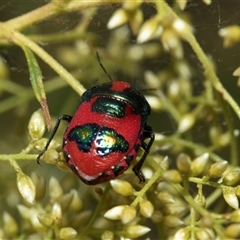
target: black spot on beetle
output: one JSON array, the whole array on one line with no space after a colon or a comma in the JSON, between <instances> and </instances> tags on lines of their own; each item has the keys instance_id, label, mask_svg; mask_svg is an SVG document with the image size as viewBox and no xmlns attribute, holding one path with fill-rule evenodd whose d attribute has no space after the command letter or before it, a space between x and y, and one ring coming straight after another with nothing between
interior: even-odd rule
<instances>
[{"instance_id":1,"label":"black spot on beetle","mask_svg":"<svg viewBox=\"0 0 240 240\"><path fill-rule=\"evenodd\" d=\"M124 167L120 165L116 165L113 169L114 175L117 176L119 175L124 168Z\"/></svg>"},{"instance_id":2,"label":"black spot on beetle","mask_svg":"<svg viewBox=\"0 0 240 240\"><path fill-rule=\"evenodd\" d=\"M133 155L128 155L130 156L126 156L125 160L128 166L132 165L131 164L131 162L134 158L134 156Z\"/></svg>"}]
</instances>

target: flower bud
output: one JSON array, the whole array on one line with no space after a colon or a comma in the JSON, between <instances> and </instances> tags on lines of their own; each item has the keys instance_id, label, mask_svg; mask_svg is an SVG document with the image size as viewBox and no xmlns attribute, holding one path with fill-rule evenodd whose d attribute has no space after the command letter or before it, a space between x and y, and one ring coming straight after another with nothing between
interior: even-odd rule
<instances>
[{"instance_id":1,"label":"flower bud","mask_svg":"<svg viewBox=\"0 0 240 240\"><path fill-rule=\"evenodd\" d=\"M130 11L134 11L138 9L141 3L141 1L125 1L122 6L125 10Z\"/></svg>"},{"instance_id":2,"label":"flower bud","mask_svg":"<svg viewBox=\"0 0 240 240\"><path fill-rule=\"evenodd\" d=\"M30 219L29 219L33 228L38 232L42 232L44 228L45 228L43 224L41 224L38 218L39 210L40 209L34 208L31 209L31 214Z\"/></svg>"},{"instance_id":3,"label":"flower bud","mask_svg":"<svg viewBox=\"0 0 240 240\"><path fill-rule=\"evenodd\" d=\"M201 221L203 226L209 229L213 229L214 228L215 220L210 214L209 215L203 216Z\"/></svg>"},{"instance_id":4,"label":"flower bud","mask_svg":"<svg viewBox=\"0 0 240 240\"><path fill-rule=\"evenodd\" d=\"M203 1L206 5L210 5L212 2L212 0L203 0Z\"/></svg>"},{"instance_id":5,"label":"flower bud","mask_svg":"<svg viewBox=\"0 0 240 240\"><path fill-rule=\"evenodd\" d=\"M191 129L191 128L195 123L195 116L192 114L186 114L182 116L179 122L178 131L182 133L187 131L187 130Z\"/></svg>"},{"instance_id":6,"label":"flower bud","mask_svg":"<svg viewBox=\"0 0 240 240\"><path fill-rule=\"evenodd\" d=\"M46 190L46 186L45 179L42 177L36 176L38 175L33 172L31 175L31 179L33 180L34 185L35 185L37 190L36 193L36 200L40 200L44 198Z\"/></svg>"},{"instance_id":7,"label":"flower bud","mask_svg":"<svg viewBox=\"0 0 240 240\"><path fill-rule=\"evenodd\" d=\"M211 235L208 230L209 229L202 228L198 228L196 231L197 240L198 239L200 240L204 239L209 240L213 240L212 236Z\"/></svg>"},{"instance_id":8,"label":"flower bud","mask_svg":"<svg viewBox=\"0 0 240 240\"><path fill-rule=\"evenodd\" d=\"M36 150L41 151L42 151L42 150L45 146L48 140L47 138L42 138L36 142L34 147L35 147ZM61 144L53 139L52 140L48 148L48 150L52 149L56 149L60 147L61 145Z\"/></svg>"},{"instance_id":9,"label":"flower bud","mask_svg":"<svg viewBox=\"0 0 240 240\"><path fill-rule=\"evenodd\" d=\"M159 80L158 76L153 72L149 70L146 70L144 73L144 78L147 84L147 85L149 88L158 89L161 87L161 82Z\"/></svg>"},{"instance_id":10,"label":"flower bud","mask_svg":"<svg viewBox=\"0 0 240 240\"><path fill-rule=\"evenodd\" d=\"M3 222L1 223L3 223L2 227L3 227L5 233L12 239L14 239L16 236L19 230L19 228L16 221L15 220L8 212L4 211L2 215Z\"/></svg>"},{"instance_id":11,"label":"flower bud","mask_svg":"<svg viewBox=\"0 0 240 240\"><path fill-rule=\"evenodd\" d=\"M26 201L32 205L35 199L36 193L36 189L34 184L31 178L23 173L24 172L18 172L17 175L17 186L20 193L24 199Z\"/></svg>"},{"instance_id":12,"label":"flower bud","mask_svg":"<svg viewBox=\"0 0 240 240\"><path fill-rule=\"evenodd\" d=\"M73 199L71 203L70 207L73 211L78 212L82 210L83 206L83 202L78 193L76 190L71 190L71 193L73 193Z\"/></svg>"},{"instance_id":13,"label":"flower bud","mask_svg":"<svg viewBox=\"0 0 240 240\"><path fill-rule=\"evenodd\" d=\"M240 235L240 223L233 223L229 225L225 228L224 232L226 237L228 238L235 239L239 239Z\"/></svg>"},{"instance_id":14,"label":"flower bud","mask_svg":"<svg viewBox=\"0 0 240 240\"><path fill-rule=\"evenodd\" d=\"M126 205L120 205L115 207L114 207L107 211L104 215L105 218L113 220L120 220L121 218L122 213L125 208L130 206Z\"/></svg>"},{"instance_id":15,"label":"flower bud","mask_svg":"<svg viewBox=\"0 0 240 240\"><path fill-rule=\"evenodd\" d=\"M63 192L63 190L59 182L56 178L52 176L49 181L49 196L52 200L56 200L62 196Z\"/></svg>"},{"instance_id":16,"label":"flower bud","mask_svg":"<svg viewBox=\"0 0 240 240\"><path fill-rule=\"evenodd\" d=\"M209 132L209 136L211 141L214 146L219 146L219 139L222 133L222 131L220 127L215 125L212 125L210 128Z\"/></svg>"},{"instance_id":17,"label":"flower bud","mask_svg":"<svg viewBox=\"0 0 240 240\"><path fill-rule=\"evenodd\" d=\"M145 166L144 165L141 169L142 172L146 180L147 180L151 179L154 173L154 171L151 167Z\"/></svg>"},{"instance_id":18,"label":"flower bud","mask_svg":"<svg viewBox=\"0 0 240 240\"><path fill-rule=\"evenodd\" d=\"M156 156L155 155L154 160L156 160L156 162L160 164L160 165L164 171L168 170L169 166L170 162L169 164L169 160L168 156L166 156L163 158L159 156L158 157Z\"/></svg>"},{"instance_id":19,"label":"flower bud","mask_svg":"<svg viewBox=\"0 0 240 240\"><path fill-rule=\"evenodd\" d=\"M233 71L233 76L239 77L240 75L240 67L236 68L238 69L235 69L234 73Z\"/></svg>"},{"instance_id":20,"label":"flower bud","mask_svg":"<svg viewBox=\"0 0 240 240\"><path fill-rule=\"evenodd\" d=\"M37 215L37 217L39 221L43 226L48 227L52 226L53 224L53 219L51 215L52 214L46 213L41 213Z\"/></svg>"},{"instance_id":21,"label":"flower bud","mask_svg":"<svg viewBox=\"0 0 240 240\"><path fill-rule=\"evenodd\" d=\"M175 201L173 197L168 191L164 190L162 191L161 191L157 194L157 198L164 204L170 204L175 203Z\"/></svg>"},{"instance_id":22,"label":"flower bud","mask_svg":"<svg viewBox=\"0 0 240 240\"><path fill-rule=\"evenodd\" d=\"M191 168L192 176L197 176L201 174L206 166L208 162L209 158L209 153L205 153L196 158L192 161Z\"/></svg>"},{"instance_id":23,"label":"flower bud","mask_svg":"<svg viewBox=\"0 0 240 240\"><path fill-rule=\"evenodd\" d=\"M179 154L176 160L177 166L180 172L184 174L189 174L191 171L191 162L192 164L190 157L186 154L183 153Z\"/></svg>"},{"instance_id":24,"label":"flower bud","mask_svg":"<svg viewBox=\"0 0 240 240\"><path fill-rule=\"evenodd\" d=\"M151 217L154 211L154 207L152 203L151 202L147 200L142 200L144 201L141 201L139 205L140 209L140 212L144 217L149 218Z\"/></svg>"},{"instance_id":25,"label":"flower bud","mask_svg":"<svg viewBox=\"0 0 240 240\"><path fill-rule=\"evenodd\" d=\"M63 154L59 153L60 159L61 160L57 161L56 166L57 167L62 170L65 171L70 171L69 167L68 166L66 161L62 159L62 155Z\"/></svg>"},{"instance_id":26,"label":"flower bud","mask_svg":"<svg viewBox=\"0 0 240 240\"><path fill-rule=\"evenodd\" d=\"M165 29L162 34L161 39L164 49L172 54L175 58L179 59L183 58L183 52L182 45L180 41L179 36L171 29Z\"/></svg>"},{"instance_id":27,"label":"flower bud","mask_svg":"<svg viewBox=\"0 0 240 240\"><path fill-rule=\"evenodd\" d=\"M114 240L114 233L112 231L106 230L102 233L101 238L101 240Z\"/></svg>"},{"instance_id":28,"label":"flower bud","mask_svg":"<svg viewBox=\"0 0 240 240\"><path fill-rule=\"evenodd\" d=\"M131 29L132 33L133 31L134 36L138 34L140 28L144 19L143 18L143 14L142 10L138 9L137 10L132 13L133 14L129 13L129 25Z\"/></svg>"},{"instance_id":29,"label":"flower bud","mask_svg":"<svg viewBox=\"0 0 240 240\"><path fill-rule=\"evenodd\" d=\"M225 185L230 186L234 186L239 183L240 179L240 170L238 169L235 170L230 172L224 176L222 183Z\"/></svg>"},{"instance_id":30,"label":"flower bud","mask_svg":"<svg viewBox=\"0 0 240 240\"><path fill-rule=\"evenodd\" d=\"M110 183L115 192L116 192L124 196L128 196L132 195L135 191L131 184L124 180L118 179L113 179L115 180L111 180Z\"/></svg>"},{"instance_id":31,"label":"flower bud","mask_svg":"<svg viewBox=\"0 0 240 240\"><path fill-rule=\"evenodd\" d=\"M184 21L178 18L177 19L176 18L172 24L172 27L178 35L180 37L183 39L188 39L189 35L193 30L190 25L189 25Z\"/></svg>"},{"instance_id":32,"label":"flower bud","mask_svg":"<svg viewBox=\"0 0 240 240\"><path fill-rule=\"evenodd\" d=\"M186 0L176 0L176 1L178 5L181 10L184 10L188 1Z\"/></svg>"},{"instance_id":33,"label":"flower bud","mask_svg":"<svg viewBox=\"0 0 240 240\"><path fill-rule=\"evenodd\" d=\"M55 165L58 163L59 159L59 157L60 157L58 152L54 149L49 149L44 153L43 158L45 161L45 162L50 164Z\"/></svg>"},{"instance_id":34,"label":"flower bud","mask_svg":"<svg viewBox=\"0 0 240 240\"><path fill-rule=\"evenodd\" d=\"M147 41L148 41L153 38L158 31L160 36L161 32L162 34L163 29L161 25L159 25L159 20L158 22L157 17L154 17L150 19L144 22L144 23L139 31L139 33L137 37L137 42L139 43L143 43Z\"/></svg>"},{"instance_id":35,"label":"flower bud","mask_svg":"<svg viewBox=\"0 0 240 240\"><path fill-rule=\"evenodd\" d=\"M238 199L235 193L235 189L231 187L223 187L223 196L228 205L230 205L232 208L237 209L238 209L239 205Z\"/></svg>"},{"instance_id":36,"label":"flower bud","mask_svg":"<svg viewBox=\"0 0 240 240\"><path fill-rule=\"evenodd\" d=\"M178 101L179 97L181 97L182 96L180 92L180 86L181 82L178 80L171 80L173 81L169 81L168 85L167 96L169 99L175 102Z\"/></svg>"},{"instance_id":37,"label":"flower bud","mask_svg":"<svg viewBox=\"0 0 240 240\"><path fill-rule=\"evenodd\" d=\"M223 28L219 30L219 35L223 38L224 42L223 44L225 48L233 46L236 43L240 41L240 27L236 25L231 25L233 26L230 26Z\"/></svg>"},{"instance_id":38,"label":"flower bud","mask_svg":"<svg viewBox=\"0 0 240 240\"><path fill-rule=\"evenodd\" d=\"M185 213L189 212L189 207L185 204L182 202L175 202L177 203L169 204L165 205L163 211L164 214L167 215L175 215L177 216L182 214Z\"/></svg>"},{"instance_id":39,"label":"flower bud","mask_svg":"<svg viewBox=\"0 0 240 240\"><path fill-rule=\"evenodd\" d=\"M230 214L230 220L231 222L235 222L240 223L240 209L238 209L234 211Z\"/></svg>"},{"instance_id":40,"label":"flower bud","mask_svg":"<svg viewBox=\"0 0 240 240\"><path fill-rule=\"evenodd\" d=\"M139 225L131 225L126 227L124 232L125 236L125 237L130 238L137 238L149 232L150 230L151 232L151 229L147 227Z\"/></svg>"},{"instance_id":41,"label":"flower bud","mask_svg":"<svg viewBox=\"0 0 240 240\"><path fill-rule=\"evenodd\" d=\"M128 22L129 18L129 16L126 10L125 10L121 8L120 8L116 10L111 17L107 25L107 28L110 29L116 28L123 25Z\"/></svg>"},{"instance_id":42,"label":"flower bud","mask_svg":"<svg viewBox=\"0 0 240 240\"><path fill-rule=\"evenodd\" d=\"M173 240L189 240L190 234L190 227L183 227L185 228L180 228L174 235L172 239Z\"/></svg>"},{"instance_id":43,"label":"flower bud","mask_svg":"<svg viewBox=\"0 0 240 240\"><path fill-rule=\"evenodd\" d=\"M188 80L191 79L192 75L192 71L190 66L189 65L187 61L183 60L176 62L174 67L178 73L181 77L180 79L181 84L180 85L182 90L186 89L190 92L190 96L192 93L192 86L191 81ZM186 94L186 93L187 92L183 93ZM188 95L187 95L187 96L191 97Z\"/></svg>"},{"instance_id":44,"label":"flower bud","mask_svg":"<svg viewBox=\"0 0 240 240\"><path fill-rule=\"evenodd\" d=\"M136 215L136 209L133 207L128 206L124 208L121 215L121 220L123 224L127 224L131 222L135 219Z\"/></svg>"},{"instance_id":45,"label":"flower bud","mask_svg":"<svg viewBox=\"0 0 240 240\"><path fill-rule=\"evenodd\" d=\"M177 217L172 215L169 215L165 217L164 220L164 224L169 227L174 228L176 228L182 226L184 223L182 220Z\"/></svg>"},{"instance_id":46,"label":"flower bud","mask_svg":"<svg viewBox=\"0 0 240 240\"><path fill-rule=\"evenodd\" d=\"M17 207L18 210L20 215L21 215L22 218L27 220L30 219L32 213L31 208L29 208L24 205L18 204Z\"/></svg>"},{"instance_id":47,"label":"flower bud","mask_svg":"<svg viewBox=\"0 0 240 240\"><path fill-rule=\"evenodd\" d=\"M86 210L84 211L83 211L79 213L72 215L71 222L72 223L71 226L76 229L79 229L79 227L84 228L90 220L92 215L92 211L90 210Z\"/></svg>"},{"instance_id":48,"label":"flower bud","mask_svg":"<svg viewBox=\"0 0 240 240\"><path fill-rule=\"evenodd\" d=\"M162 222L163 217L163 213L161 211L155 210L157 211L154 211L151 217L151 220L154 222L152 223L157 223L155 224Z\"/></svg>"},{"instance_id":49,"label":"flower bud","mask_svg":"<svg viewBox=\"0 0 240 240\"><path fill-rule=\"evenodd\" d=\"M60 204L57 202L55 202L52 207L51 215L53 219L56 224L60 224L62 221L62 210Z\"/></svg>"},{"instance_id":50,"label":"flower bud","mask_svg":"<svg viewBox=\"0 0 240 240\"><path fill-rule=\"evenodd\" d=\"M61 196L60 197L58 200L58 201L60 204L62 211L64 212L70 208L70 205L73 199L73 197L74 193L72 191L68 193Z\"/></svg>"},{"instance_id":51,"label":"flower bud","mask_svg":"<svg viewBox=\"0 0 240 240\"><path fill-rule=\"evenodd\" d=\"M163 104L160 100L159 97L157 97L152 95L149 95L145 96L145 97L147 101L151 107L151 109L158 111L163 109Z\"/></svg>"},{"instance_id":52,"label":"flower bud","mask_svg":"<svg viewBox=\"0 0 240 240\"><path fill-rule=\"evenodd\" d=\"M240 198L240 185L239 185L235 187L235 193L238 198Z\"/></svg>"},{"instance_id":53,"label":"flower bud","mask_svg":"<svg viewBox=\"0 0 240 240\"><path fill-rule=\"evenodd\" d=\"M231 134L228 132L224 132L226 133L221 134L219 138L219 144L221 147L225 147L225 146L229 145L229 144L231 140Z\"/></svg>"},{"instance_id":54,"label":"flower bud","mask_svg":"<svg viewBox=\"0 0 240 240\"><path fill-rule=\"evenodd\" d=\"M29 132L31 139L32 140L36 141L36 140L40 139L43 135L46 129L44 117L41 109L40 109L36 111L32 114L32 115L29 122L28 127Z\"/></svg>"},{"instance_id":55,"label":"flower bud","mask_svg":"<svg viewBox=\"0 0 240 240\"><path fill-rule=\"evenodd\" d=\"M173 170L169 170L165 172L164 172L163 176L166 181L173 183L181 183L182 181L182 177L179 171L175 169L171 169Z\"/></svg>"},{"instance_id":56,"label":"flower bud","mask_svg":"<svg viewBox=\"0 0 240 240\"><path fill-rule=\"evenodd\" d=\"M5 60L1 57L0 58L0 79L2 79L0 80L9 79L9 69L7 64ZM0 93L1 91L1 85L0 87Z\"/></svg>"},{"instance_id":57,"label":"flower bud","mask_svg":"<svg viewBox=\"0 0 240 240\"><path fill-rule=\"evenodd\" d=\"M221 161L217 162L211 165L209 170L208 172L208 176L211 178L218 178L222 176L222 175L225 171L227 169L228 163L227 161Z\"/></svg>"},{"instance_id":58,"label":"flower bud","mask_svg":"<svg viewBox=\"0 0 240 240\"><path fill-rule=\"evenodd\" d=\"M61 239L65 239L69 240L74 239L77 235L77 231L74 229L70 227L64 227L66 228L61 228L60 231L59 235Z\"/></svg>"}]
</instances>

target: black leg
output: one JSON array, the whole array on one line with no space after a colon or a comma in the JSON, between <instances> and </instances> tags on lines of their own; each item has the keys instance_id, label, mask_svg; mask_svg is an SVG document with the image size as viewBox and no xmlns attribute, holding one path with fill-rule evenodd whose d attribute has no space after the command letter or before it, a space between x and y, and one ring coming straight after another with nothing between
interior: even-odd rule
<instances>
[{"instance_id":1,"label":"black leg","mask_svg":"<svg viewBox=\"0 0 240 240\"><path fill-rule=\"evenodd\" d=\"M145 182L145 179L143 173L141 172L141 168L146 158L149 153L149 151L154 141L155 137L154 133L152 132L152 128L150 126L146 125L144 128L143 135L143 140L141 147L143 148L144 152L143 156L141 158L138 162L133 168L133 170L138 178L139 178L140 182L141 183ZM150 138L150 140L148 144L144 142L145 139L149 138Z\"/></svg>"},{"instance_id":2,"label":"black leg","mask_svg":"<svg viewBox=\"0 0 240 240\"><path fill-rule=\"evenodd\" d=\"M70 122L72 118L72 116L67 115L63 115L59 117L54 127L52 133L51 131L50 137L49 137L47 142L45 146L38 156L37 159L37 163L41 165L40 160L41 157L45 152L48 148L53 138L56 133L56 131L57 131L61 121L63 120L66 121Z\"/></svg>"}]
</instances>

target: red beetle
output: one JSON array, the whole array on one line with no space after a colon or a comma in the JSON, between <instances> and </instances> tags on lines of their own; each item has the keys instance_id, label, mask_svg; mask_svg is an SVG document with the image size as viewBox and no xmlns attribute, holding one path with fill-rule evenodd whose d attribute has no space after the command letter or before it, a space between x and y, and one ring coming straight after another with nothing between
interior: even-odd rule
<instances>
[{"instance_id":1,"label":"red beetle","mask_svg":"<svg viewBox=\"0 0 240 240\"><path fill-rule=\"evenodd\" d=\"M60 116L48 140L46 145L38 157L38 163L40 162L40 158L47 149L57 130L61 120L67 120L69 123L63 137L63 143L62 150L68 165L77 176L84 182L92 185L108 181L115 178L127 170L137 155L139 147L143 148L144 154L133 168L141 183L145 181L141 168L150 149L154 140L154 134L151 127L146 124L147 119L151 112L151 108L143 95L128 83L121 81L114 81L97 85L86 91L82 96L81 102L74 116L64 115ZM147 143L143 142L148 138L150 139Z\"/></svg>"}]
</instances>

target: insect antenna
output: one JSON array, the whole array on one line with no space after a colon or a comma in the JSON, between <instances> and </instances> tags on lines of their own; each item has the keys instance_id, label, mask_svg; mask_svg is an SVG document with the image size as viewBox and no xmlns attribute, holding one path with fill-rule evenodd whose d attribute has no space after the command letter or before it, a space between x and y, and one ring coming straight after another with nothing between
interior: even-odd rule
<instances>
[{"instance_id":1,"label":"insect antenna","mask_svg":"<svg viewBox=\"0 0 240 240\"><path fill-rule=\"evenodd\" d=\"M109 73L107 72L105 68L101 62L100 57L98 52L96 52L96 55L100 66L110 80L112 83L113 81L113 80Z\"/></svg>"}]
</instances>

